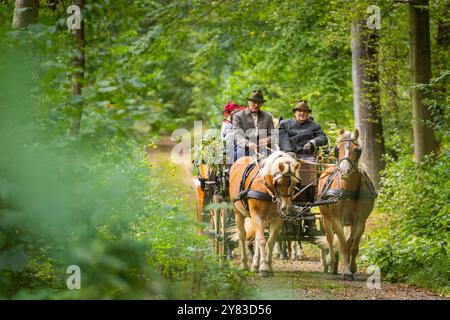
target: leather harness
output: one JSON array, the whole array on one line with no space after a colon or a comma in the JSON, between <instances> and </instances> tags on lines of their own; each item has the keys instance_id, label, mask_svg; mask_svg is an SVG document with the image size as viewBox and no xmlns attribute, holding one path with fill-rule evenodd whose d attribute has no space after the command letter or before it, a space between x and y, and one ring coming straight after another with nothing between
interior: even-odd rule
<instances>
[{"instance_id":1,"label":"leather harness","mask_svg":"<svg viewBox=\"0 0 450 320\"><path fill-rule=\"evenodd\" d=\"M252 198L264 201L273 201L273 193L272 195L268 193L263 192L254 190L250 190L251 185L258 174L259 169L255 174L250 181L247 187L245 189L245 183L251 172L254 168L256 166L256 162L252 162L244 170L240 184L239 191L238 195L232 199L233 203L240 200L246 210L246 214L249 218L248 198ZM265 185L268 191L270 192L269 186L265 180L264 181Z\"/></svg>"},{"instance_id":2,"label":"leather harness","mask_svg":"<svg viewBox=\"0 0 450 320\"><path fill-rule=\"evenodd\" d=\"M329 175L319 196L319 201L324 200L331 198L336 198L340 200L355 200L370 199L374 200L377 196L377 193L374 187L372 182L365 171L359 168L358 169L361 179L367 185L368 189L361 189L361 183L359 189L353 191L340 189L330 189L331 185L334 180L340 173L338 167L334 172Z\"/></svg>"},{"instance_id":3,"label":"leather harness","mask_svg":"<svg viewBox=\"0 0 450 320\"><path fill-rule=\"evenodd\" d=\"M370 199L375 200L377 193L372 182L365 171L355 165L354 162L348 159L353 167L358 170L362 182L364 182L369 189L362 189L362 184L360 183L359 189L355 190L331 189L331 186L335 178L340 175L339 166L329 175L317 200L316 205L319 205L319 202L327 202L331 201L334 203L339 200L355 200ZM272 192L270 187L265 179L262 179L268 192L263 192L254 190L250 190L252 184L259 172L259 168L250 181L247 187L245 187L245 183L254 168L257 164L257 162L252 162L245 168L240 182L239 193L237 196L232 198L232 202L241 201L242 204L245 210L245 215L249 218L249 213L248 198L252 198L264 201L269 201L276 202L276 196L274 193L278 194L275 180L274 186L275 192ZM288 177L290 183L292 174L289 170L290 175ZM359 151L357 155L357 160L359 159L360 153ZM344 139L350 142L352 139ZM334 200L326 201L331 198ZM342 158L339 162L343 160Z\"/></svg>"}]
</instances>

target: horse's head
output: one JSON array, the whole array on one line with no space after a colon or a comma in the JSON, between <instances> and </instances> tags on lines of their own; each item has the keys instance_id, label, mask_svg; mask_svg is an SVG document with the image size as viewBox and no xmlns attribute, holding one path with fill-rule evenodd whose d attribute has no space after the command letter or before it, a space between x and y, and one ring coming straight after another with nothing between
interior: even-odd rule
<instances>
[{"instance_id":1,"label":"horse's head","mask_svg":"<svg viewBox=\"0 0 450 320\"><path fill-rule=\"evenodd\" d=\"M269 156L265 161L260 173L261 177L265 180L268 175L271 181L271 188L267 188L273 193L274 199L273 201L277 203L277 209L280 214L284 216L290 214L292 199L295 191L295 187L300 181L300 163L291 156L281 151L277 151Z\"/></svg>"},{"instance_id":2,"label":"horse's head","mask_svg":"<svg viewBox=\"0 0 450 320\"><path fill-rule=\"evenodd\" d=\"M335 147L334 154L336 158L338 169L341 173L342 179L347 179L358 167L358 162L361 156L362 150L361 146L358 144L357 140L359 136L359 131L356 129L352 132L342 129L339 132L339 138Z\"/></svg>"}]
</instances>

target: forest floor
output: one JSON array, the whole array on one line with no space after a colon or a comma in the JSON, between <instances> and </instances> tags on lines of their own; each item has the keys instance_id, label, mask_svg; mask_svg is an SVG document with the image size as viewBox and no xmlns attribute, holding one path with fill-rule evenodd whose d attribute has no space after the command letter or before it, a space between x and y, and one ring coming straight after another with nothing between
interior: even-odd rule
<instances>
[{"instance_id":1,"label":"forest floor","mask_svg":"<svg viewBox=\"0 0 450 320\"><path fill-rule=\"evenodd\" d=\"M322 270L321 260L316 257L305 255L304 259L297 261L275 260L273 265L274 273L274 277L263 278L256 276L250 278L250 282L255 287L255 299L310 300L346 299L369 300L377 299L392 300L426 300L447 299L422 289L413 287L405 284L396 284L386 283L381 279L380 289L369 289L367 282L367 278L371 275L359 273L355 275L355 281L342 281L341 271L338 275L324 274Z\"/></svg>"},{"instance_id":2,"label":"forest floor","mask_svg":"<svg viewBox=\"0 0 450 320\"><path fill-rule=\"evenodd\" d=\"M339 266L339 275L323 274L319 254L319 250L315 245L307 244L303 246L303 257L300 261L280 260L274 259L273 267L274 277L263 278L256 275L247 278L254 291L253 299L269 299L292 300L315 299L323 300L332 299L388 299L403 300L416 299L425 300L448 299L423 289L400 283L395 284L384 282L381 274L381 289L368 289L367 280L370 274L360 273L355 274L355 281L342 281L342 265ZM185 199L187 206L193 218L195 217L196 203L194 187L192 181L192 175L191 163L187 161L181 165L172 165L171 160L171 152L175 143L168 138L164 138L158 145L160 146L149 154L149 160L155 168L165 172L172 172L167 178L167 183L175 184L180 193L181 197ZM376 227L380 218L376 216L371 216L367 224L369 233L371 228ZM238 265L237 258L232 264Z\"/></svg>"}]
</instances>

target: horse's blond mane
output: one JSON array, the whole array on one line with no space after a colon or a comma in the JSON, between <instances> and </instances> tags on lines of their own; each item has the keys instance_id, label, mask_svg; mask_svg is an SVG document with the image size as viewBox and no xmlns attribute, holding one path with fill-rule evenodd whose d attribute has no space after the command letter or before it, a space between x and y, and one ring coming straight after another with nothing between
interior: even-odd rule
<instances>
[{"instance_id":1,"label":"horse's blond mane","mask_svg":"<svg viewBox=\"0 0 450 320\"><path fill-rule=\"evenodd\" d=\"M287 162L294 162L295 160L289 155L284 152L280 151L276 151L269 156L265 159L264 159L262 164L263 166L260 172L260 176L263 177L267 175L272 175L279 171L278 166L280 162L280 161Z\"/></svg>"}]
</instances>

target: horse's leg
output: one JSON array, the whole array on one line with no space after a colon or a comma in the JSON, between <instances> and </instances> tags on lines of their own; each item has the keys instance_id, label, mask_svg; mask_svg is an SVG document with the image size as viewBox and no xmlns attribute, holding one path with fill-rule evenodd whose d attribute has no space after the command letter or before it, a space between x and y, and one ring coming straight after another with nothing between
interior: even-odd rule
<instances>
[{"instance_id":1,"label":"horse's leg","mask_svg":"<svg viewBox=\"0 0 450 320\"><path fill-rule=\"evenodd\" d=\"M252 261L251 270L253 272L258 272L259 270L260 255L260 251L255 237L255 240L253 244L254 252Z\"/></svg>"},{"instance_id":2,"label":"horse's leg","mask_svg":"<svg viewBox=\"0 0 450 320\"><path fill-rule=\"evenodd\" d=\"M282 219L277 217L276 218L272 220L272 222L270 226L270 231L269 238L267 242L268 250L268 261L269 275L273 275L272 265L272 261L273 249L275 245L278 234L282 226Z\"/></svg>"},{"instance_id":3,"label":"horse's leg","mask_svg":"<svg viewBox=\"0 0 450 320\"><path fill-rule=\"evenodd\" d=\"M253 261L255 254L255 247L254 243L247 242L248 255L247 255L250 260Z\"/></svg>"},{"instance_id":4,"label":"horse's leg","mask_svg":"<svg viewBox=\"0 0 450 320\"><path fill-rule=\"evenodd\" d=\"M301 252L299 246L298 242L296 241L291 241L290 246L290 250L291 254L290 257L292 261L298 261L300 257Z\"/></svg>"},{"instance_id":5,"label":"horse's leg","mask_svg":"<svg viewBox=\"0 0 450 320\"><path fill-rule=\"evenodd\" d=\"M347 245L347 244L343 227L340 221L339 220L338 222L336 218L334 221L334 228L333 228L339 240L340 246L340 250L343 256L344 260L344 270L343 279L346 280L354 280L354 278L350 270L349 265L349 250L350 250Z\"/></svg>"},{"instance_id":6,"label":"horse's leg","mask_svg":"<svg viewBox=\"0 0 450 320\"><path fill-rule=\"evenodd\" d=\"M276 258L279 258L280 256L280 241L276 241L275 245L274 246L273 256Z\"/></svg>"},{"instance_id":7,"label":"horse's leg","mask_svg":"<svg viewBox=\"0 0 450 320\"><path fill-rule=\"evenodd\" d=\"M266 242L264 234L264 227L262 219L256 214L254 214L252 218L256 231L255 237L255 241L257 245L257 249L255 250L259 250L260 257L259 262L259 275L265 277L269 275L269 274L266 251Z\"/></svg>"},{"instance_id":8,"label":"horse's leg","mask_svg":"<svg viewBox=\"0 0 450 320\"><path fill-rule=\"evenodd\" d=\"M303 255L301 243L300 241L294 241L294 243L296 251L295 251L296 253L295 260L299 261L302 257Z\"/></svg>"},{"instance_id":9,"label":"horse's leg","mask_svg":"<svg viewBox=\"0 0 450 320\"><path fill-rule=\"evenodd\" d=\"M333 229L332 222L324 216L323 219L323 224L328 244L328 251L329 252L325 253L325 249L322 253L328 255L324 258L325 262L328 267L323 269L326 273L328 270L330 266L332 271L335 261L335 256L333 250L334 233Z\"/></svg>"},{"instance_id":10,"label":"horse's leg","mask_svg":"<svg viewBox=\"0 0 450 320\"><path fill-rule=\"evenodd\" d=\"M303 250L302 246L301 241L297 241L298 245L299 260L302 259L303 255Z\"/></svg>"},{"instance_id":11,"label":"horse's leg","mask_svg":"<svg viewBox=\"0 0 450 320\"><path fill-rule=\"evenodd\" d=\"M356 260L359 250L359 244L365 228L365 221L361 221L352 226L352 230L351 232L354 239L354 241L352 242L350 258L350 270L352 273L356 273L357 269Z\"/></svg>"},{"instance_id":12,"label":"horse's leg","mask_svg":"<svg viewBox=\"0 0 450 320\"><path fill-rule=\"evenodd\" d=\"M241 252L241 268L244 270L248 270L248 260L246 250L246 233L244 224L245 220L245 218L242 214L238 213L236 213L235 218L236 226L238 230L240 248Z\"/></svg>"},{"instance_id":13,"label":"horse's leg","mask_svg":"<svg viewBox=\"0 0 450 320\"><path fill-rule=\"evenodd\" d=\"M350 262L350 255L352 246L354 242L354 225L350 226L352 227L345 226L347 227L344 227L344 233L346 237L346 243L348 250L348 259ZM347 231L347 228L350 229L350 232ZM347 232L349 233L347 236Z\"/></svg>"},{"instance_id":14,"label":"horse's leg","mask_svg":"<svg viewBox=\"0 0 450 320\"><path fill-rule=\"evenodd\" d=\"M288 256L292 262L293 261L294 261L296 253L295 245L295 241L291 241L291 240L287 242L288 244Z\"/></svg>"},{"instance_id":15,"label":"horse's leg","mask_svg":"<svg viewBox=\"0 0 450 320\"><path fill-rule=\"evenodd\" d=\"M321 248L320 251L320 256L323 268L323 272L328 274L329 266L327 262L327 250Z\"/></svg>"},{"instance_id":16,"label":"horse's leg","mask_svg":"<svg viewBox=\"0 0 450 320\"><path fill-rule=\"evenodd\" d=\"M288 248L287 241L282 241L281 243L281 247L280 260L286 260L288 259L287 246Z\"/></svg>"}]
</instances>

